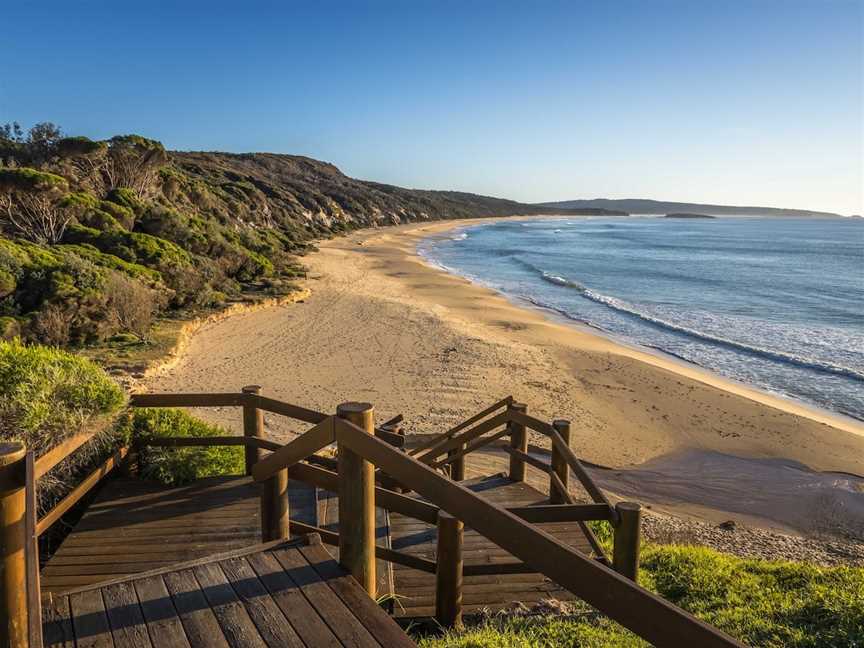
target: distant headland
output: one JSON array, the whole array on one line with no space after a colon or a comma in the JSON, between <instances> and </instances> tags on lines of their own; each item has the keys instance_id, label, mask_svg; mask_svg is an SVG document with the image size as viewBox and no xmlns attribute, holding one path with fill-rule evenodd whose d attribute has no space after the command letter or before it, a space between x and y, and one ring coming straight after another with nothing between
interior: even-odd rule
<instances>
[{"instance_id":1,"label":"distant headland","mask_svg":"<svg viewBox=\"0 0 864 648\"><path fill-rule=\"evenodd\" d=\"M664 215L685 213L718 216L751 216L813 218L825 218L842 217L842 214L806 210L750 206L736 206L679 202L661 201L646 199L612 199L599 198L595 199L579 199L563 201L539 203L539 206L556 209L587 209L594 208L625 211L630 214L660 214Z\"/></svg>"},{"instance_id":2,"label":"distant headland","mask_svg":"<svg viewBox=\"0 0 864 648\"><path fill-rule=\"evenodd\" d=\"M677 212L673 213L669 213L665 215L665 218L680 219L713 219L717 218L716 216L704 214L685 212Z\"/></svg>"}]
</instances>

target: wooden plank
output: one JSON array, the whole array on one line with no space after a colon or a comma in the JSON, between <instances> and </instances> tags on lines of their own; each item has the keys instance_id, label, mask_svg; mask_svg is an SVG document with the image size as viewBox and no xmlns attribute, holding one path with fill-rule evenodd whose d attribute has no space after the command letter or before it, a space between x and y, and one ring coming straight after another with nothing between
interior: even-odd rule
<instances>
[{"instance_id":1,"label":"wooden plank","mask_svg":"<svg viewBox=\"0 0 864 648\"><path fill-rule=\"evenodd\" d=\"M236 594L239 596L259 633L268 646L304 648L303 642L271 597L268 591L260 581L255 572L244 556L219 562L219 564Z\"/></svg>"},{"instance_id":2,"label":"wooden plank","mask_svg":"<svg viewBox=\"0 0 864 648\"><path fill-rule=\"evenodd\" d=\"M258 439L249 437L233 436L191 437L151 437L143 436L136 439L136 444L140 447L164 447L209 446L258 446Z\"/></svg>"},{"instance_id":3,"label":"wooden plank","mask_svg":"<svg viewBox=\"0 0 864 648\"><path fill-rule=\"evenodd\" d=\"M77 648L113 648L114 644L110 630L108 618L106 614L101 591L96 589L70 595L69 599L71 615Z\"/></svg>"},{"instance_id":4,"label":"wooden plank","mask_svg":"<svg viewBox=\"0 0 864 648\"><path fill-rule=\"evenodd\" d=\"M444 478L429 467L356 428L348 422L338 418L336 422L336 440L378 466L469 525L474 529L531 566L576 594L591 605L654 644L661 646L675 646L688 643L705 647L743 645L729 636L562 543L553 536L500 507L490 504L461 484Z\"/></svg>"},{"instance_id":5,"label":"wooden plank","mask_svg":"<svg viewBox=\"0 0 864 648\"><path fill-rule=\"evenodd\" d=\"M233 648L260 648L267 647L248 613L238 598L218 564L206 563L193 568L194 573L216 618L229 645Z\"/></svg>"},{"instance_id":6,"label":"wooden plank","mask_svg":"<svg viewBox=\"0 0 864 648\"><path fill-rule=\"evenodd\" d=\"M149 648L151 644L144 618L133 583L119 583L102 589L102 595L111 628L113 641L116 648Z\"/></svg>"},{"instance_id":7,"label":"wooden plank","mask_svg":"<svg viewBox=\"0 0 864 648\"><path fill-rule=\"evenodd\" d=\"M253 478L259 482L270 478L277 472L285 468L289 468L303 459L330 444L334 441L334 421L337 417L328 417L311 429L274 452L261 461L257 462L253 468Z\"/></svg>"},{"instance_id":8,"label":"wooden plank","mask_svg":"<svg viewBox=\"0 0 864 648\"><path fill-rule=\"evenodd\" d=\"M311 544L306 546L302 546L297 549L317 573L338 596L382 646L397 648L401 647L410 648L417 646L401 629L366 593L350 575L336 563L320 544Z\"/></svg>"},{"instance_id":9,"label":"wooden plank","mask_svg":"<svg viewBox=\"0 0 864 648\"><path fill-rule=\"evenodd\" d=\"M89 441L106 427L106 423L102 423L100 429L89 431L79 433L67 439L45 453L36 460L35 465L35 479L39 479L76 450Z\"/></svg>"},{"instance_id":10,"label":"wooden plank","mask_svg":"<svg viewBox=\"0 0 864 648\"><path fill-rule=\"evenodd\" d=\"M439 468L450 464L459 460L468 454L497 440L511 433L510 429L506 427L504 429L488 437L482 437L466 445L460 449L448 455L440 460L429 463L434 467Z\"/></svg>"},{"instance_id":11,"label":"wooden plank","mask_svg":"<svg viewBox=\"0 0 864 648\"><path fill-rule=\"evenodd\" d=\"M131 394L129 403L131 407L150 407L154 408L169 407L225 407L240 406L246 403L246 395L238 392L233 393L185 393L163 394Z\"/></svg>"},{"instance_id":12,"label":"wooden plank","mask_svg":"<svg viewBox=\"0 0 864 648\"><path fill-rule=\"evenodd\" d=\"M405 441L404 435L395 433L380 427L376 427L374 433L376 437L380 438L392 446L401 448L404 447Z\"/></svg>"},{"instance_id":13,"label":"wooden plank","mask_svg":"<svg viewBox=\"0 0 864 648\"><path fill-rule=\"evenodd\" d=\"M379 644L344 604L340 598L327 585L321 577L296 549L274 549L271 553L300 588L304 595L325 621L331 630L345 646L360 648L378 648Z\"/></svg>"},{"instance_id":14,"label":"wooden plank","mask_svg":"<svg viewBox=\"0 0 864 648\"><path fill-rule=\"evenodd\" d=\"M558 505L538 505L514 507L507 507L507 510L524 520L533 523L602 520L610 520L612 516L611 509L604 504L562 504Z\"/></svg>"},{"instance_id":15,"label":"wooden plank","mask_svg":"<svg viewBox=\"0 0 864 648\"><path fill-rule=\"evenodd\" d=\"M508 422L509 418L508 411L504 411L483 422L455 437L449 439L445 442L437 447L417 457L420 462L427 463L431 463L439 456L457 448Z\"/></svg>"},{"instance_id":16,"label":"wooden plank","mask_svg":"<svg viewBox=\"0 0 864 648\"><path fill-rule=\"evenodd\" d=\"M107 459L104 463L91 473L74 489L37 523L37 534L41 535L46 530L85 495L126 456L129 448L121 447L116 453Z\"/></svg>"},{"instance_id":17,"label":"wooden plank","mask_svg":"<svg viewBox=\"0 0 864 648\"><path fill-rule=\"evenodd\" d=\"M464 564L462 572L464 577L491 575L503 575L528 573L535 574L537 573L535 569L520 561L515 562L497 563Z\"/></svg>"},{"instance_id":18,"label":"wooden plank","mask_svg":"<svg viewBox=\"0 0 864 648\"><path fill-rule=\"evenodd\" d=\"M51 597L42 603L43 637L43 648L75 648L74 633L70 613L69 601L68 597Z\"/></svg>"},{"instance_id":19,"label":"wooden plank","mask_svg":"<svg viewBox=\"0 0 864 648\"><path fill-rule=\"evenodd\" d=\"M161 576L156 575L137 579L133 583L150 636L156 648L189 648L184 629L175 609L173 603Z\"/></svg>"},{"instance_id":20,"label":"wooden plank","mask_svg":"<svg viewBox=\"0 0 864 648\"><path fill-rule=\"evenodd\" d=\"M268 551L248 555L247 560L252 567L278 607L307 646L320 646L324 648L334 648L342 645L324 621L303 594L298 586L285 571L276 559Z\"/></svg>"},{"instance_id":21,"label":"wooden plank","mask_svg":"<svg viewBox=\"0 0 864 648\"><path fill-rule=\"evenodd\" d=\"M493 412L506 406L513 401L513 396L507 396L474 415L456 425L440 435L437 436L412 449L409 454L415 457L421 453L431 449L446 439L452 438L453 435L492 413Z\"/></svg>"},{"instance_id":22,"label":"wooden plank","mask_svg":"<svg viewBox=\"0 0 864 648\"><path fill-rule=\"evenodd\" d=\"M247 394L246 399L246 405L309 423L317 424L327 419L328 415L317 411L286 403L270 398L259 395Z\"/></svg>"},{"instance_id":23,"label":"wooden plank","mask_svg":"<svg viewBox=\"0 0 864 648\"><path fill-rule=\"evenodd\" d=\"M192 648L230 648L191 568L164 574L163 578L166 588L170 594L175 609L180 617L187 640Z\"/></svg>"},{"instance_id":24,"label":"wooden plank","mask_svg":"<svg viewBox=\"0 0 864 648\"><path fill-rule=\"evenodd\" d=\"M40 560L38 544L37 522L38 508L36 488L35 465L35 454L31 451L25 455L24 506L24 538L25 582L27 602L27 633L29 645L39 647L43 643L40 581L39 576L39 564Z\"/></svg>"}]
</instances>

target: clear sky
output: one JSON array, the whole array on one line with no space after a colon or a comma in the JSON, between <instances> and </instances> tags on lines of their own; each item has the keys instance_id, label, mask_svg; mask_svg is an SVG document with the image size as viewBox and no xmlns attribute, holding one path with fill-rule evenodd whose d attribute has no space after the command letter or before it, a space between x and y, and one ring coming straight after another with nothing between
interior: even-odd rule
<instances>
[{"instance_id":1,"label":"clear sky","mask_svg":"<svg viewBox=\"0 0 864 648\"><path fill-rule=\"evenodd\" d=\"M132 131L161 140L169 149L292 152L330 161L352 176L420 188L457 189L530 201L602 197L629 197L806 208L852 213L863 213L864 1L728 0L577 2L460 0L343 2L173 1L4 1L0 34L0 121L55 121L69 133L101 138Z\"/></svg>"}]
</instances>

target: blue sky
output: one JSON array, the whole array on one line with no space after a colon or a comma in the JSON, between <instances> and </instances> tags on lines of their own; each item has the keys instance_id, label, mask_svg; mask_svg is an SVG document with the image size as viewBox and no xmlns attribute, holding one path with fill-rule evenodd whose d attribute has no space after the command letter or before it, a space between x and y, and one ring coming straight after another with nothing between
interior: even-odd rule
<instances>
[{"instance_id":1,"label":"blue sky","mask_svg":"<svg viewBox=\"0 0 864 648\"><path fill-rule=\"evenodd\" d=\"M412 187L465 190L529 201L600 197L630 197L794 207L862 213L863 137L864 1L749 1L483 2L479 0L376 2L142 2L69 0L5 3L0 41L0 121L55 121L69 133L101 138L132 131L162 140L171 149L267 151L301 154L333 162L349 175Z\"/></svg>"}]
</instances>

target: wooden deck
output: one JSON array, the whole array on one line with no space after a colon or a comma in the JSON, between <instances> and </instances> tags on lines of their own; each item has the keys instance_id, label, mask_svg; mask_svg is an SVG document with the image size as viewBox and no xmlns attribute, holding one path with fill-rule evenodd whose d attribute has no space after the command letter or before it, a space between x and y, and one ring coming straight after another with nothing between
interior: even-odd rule
<instances>
[{"instance_id":1,"label":"wooden deck","mask_svg":"<svg viewBox=\"0 0 864 648\"><path fill-rule=\"evenodd\" d=\"M517 601L529 604L544 599L571 600L573 595L540 574L509 574L484 576L465 576L463 590L463 609L466 614L484 609L493 611L506 608ZM400 565L394 565L394 586L398 598L394 611L398 617L422 617L435 615L435 576ZM505 476L497 475L467 480L461 483L495 504L507 507L548 503L548 496L526 483L512 481ZM436 557L436 530L434 526L393 512L390 518L393 549L435 561ZM515 558L466 526L464 534L463 557L464 565L512 562ZM577 522L545 523L536 525L560 540L586 553L591 552L588 543Z\"/></svg>"},{"instance_id":2,"label":"wooden deck","mask_svg":"<svg viewBox=\"0 0 864 648\"><path fill-rule=\"evenodd\" d=\"M41 572L42 592L56 592L133 574L260 543L260 500L258 487L249 477L220 477L203 479L186 486L172 488L156 483L133 478L119 477L106 482L79 522ZM292 519L316 525L316 491L306 484L291 481L289 490Z\"/></svg>"},{"instance_id":3,"label":"wooden deck","mask_svg":"<svg viewBox=\"0 0 864 648\"><path fill-rule=\"evenodd\" d=\"M210 648L319 647L393 648L416 646L411 640L312 536L310 542L303 540L254 546L241 550L72 591L65 595L49 597L43 608L45 648L101 647L160 648L165 647Z\"/></svg>"}]
</instances>

